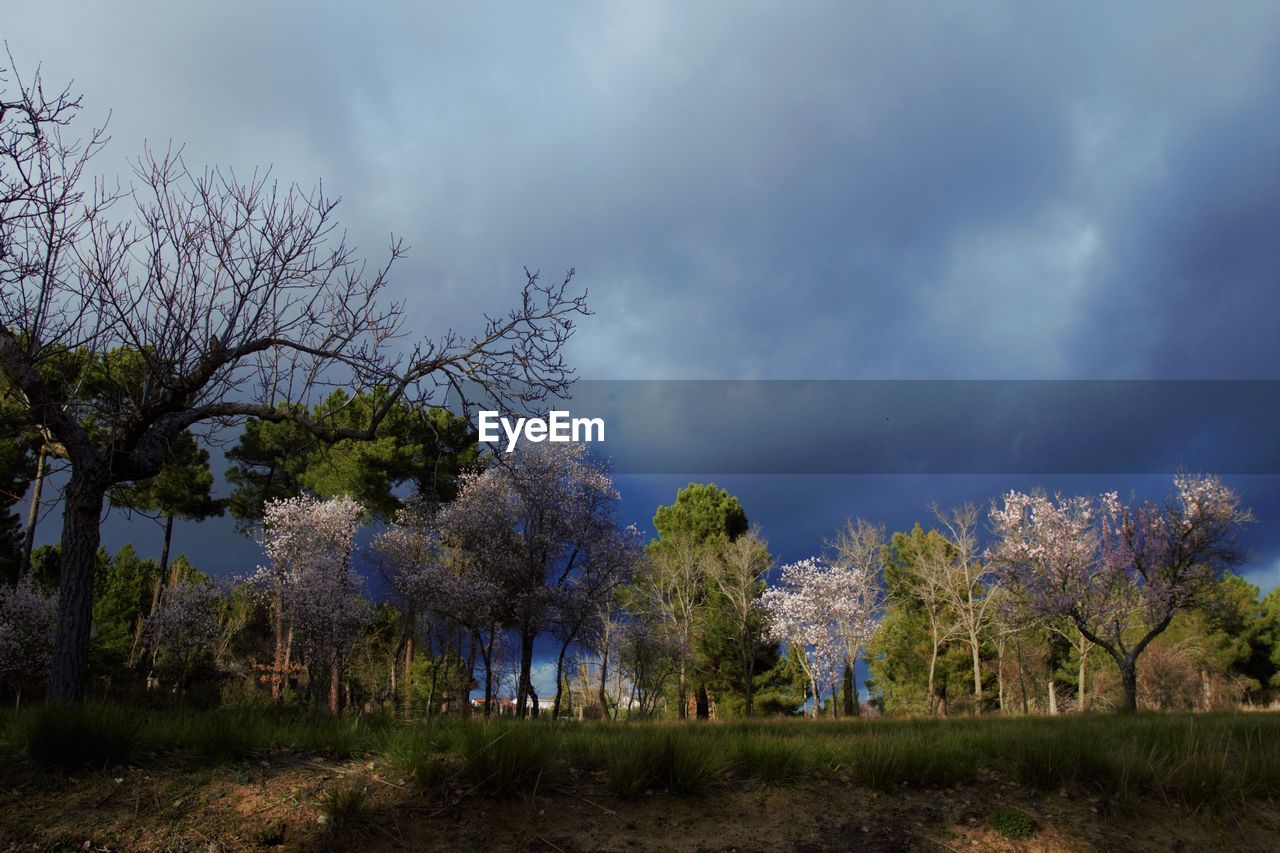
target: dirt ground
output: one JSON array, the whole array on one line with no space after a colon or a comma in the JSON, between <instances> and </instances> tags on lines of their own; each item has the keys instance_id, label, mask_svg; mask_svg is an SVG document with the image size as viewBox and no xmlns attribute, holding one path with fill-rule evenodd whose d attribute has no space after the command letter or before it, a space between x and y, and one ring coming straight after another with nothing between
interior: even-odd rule
<instances>
[{"instance_id":1,"label":"dirt ground","mask_svg":"<svg viewBox=\"0 0 1280 853\"><path fill-rule=\"evenodd\" d=\"M495 802L454 788L417 794L387 766L365 761L334 762L278 754L267 761L202 769L150 765L59 777L40 773L20 761L0 767L0 850L362 850L694 851L985 850L1162 850L1275 850L1280 836L1280 811L1274 803L1249 803L1227 813L1196 813L1156 800L1117 806L1061 793L1043 796L994 779L979 785L882 793L829 781L774 788L753 785L722 790L703 798L684 798L658 793L624 801L609 796L597 779L580 778L569 786L545 784L524 796ZM337 827L321 805L327 791L351 787L369 791L356 827ZM1020 840L1007 839L986 825L994 811L1012 807L1033 818L1036 832Z\"/></svg>"}]
</instances>

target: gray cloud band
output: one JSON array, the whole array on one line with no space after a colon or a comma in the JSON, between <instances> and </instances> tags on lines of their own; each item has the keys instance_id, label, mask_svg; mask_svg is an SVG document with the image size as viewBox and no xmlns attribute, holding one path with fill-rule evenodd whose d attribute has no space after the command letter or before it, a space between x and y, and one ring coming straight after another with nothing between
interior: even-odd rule
<instances>
[{"instance_id":1,"label":"gray cloud band","mask_svg":"<svg viewBox=\"0 0 1280 853\"><path fill-rule=\"evenodd\" d=\"M545 407L604 421L604 440L592 444L593 451L612 457L618 474L717 474L1155 474L1185 469L1230 474L1280 474L1280 380L1094 381L912 380L860 381L583 381L575 384L572 400Z\"/></svg>"}]
</instances>

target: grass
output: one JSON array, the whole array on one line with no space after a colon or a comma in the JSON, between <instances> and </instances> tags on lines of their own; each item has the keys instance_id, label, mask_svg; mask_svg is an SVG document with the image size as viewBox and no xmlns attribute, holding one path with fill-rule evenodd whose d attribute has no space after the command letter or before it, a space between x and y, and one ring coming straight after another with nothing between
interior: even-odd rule
<instances>
[{"instance_id":1,"label":"grass","mask_svg":"<svg viewBox=\"0 0 1280 853\"><path fill-rule=\"evenodd\" d=\"M368 789L361 784L353 783L330 789L321 800L320 804L322 813L331 832L338 835L361 832L372 823L373 816Z\"/></svg>"},{"instance_id":2,"label":"grass","mask_svg":"<svg viewBox=\"0 0 1280 853\"><path fill-rule=\"evenodd\" d=\"M280 751L342 759L354 756L380 756L418 790L429 792L451 785L494 798L533 792L541 786L598 783L623 799L666 790L686 797L707 794L728 783L750 782L774 787L822 778L887 791L908 787L954 786L992 777L1041 792L1069 791L1097 797L1110 809L1151 795L1190 809L1216 810L1247 800L1280 797L1280 714L1154 715L920 720L762 721L719 723L653 723L469 721L397 722L384 717L340 718L267 710L230 710L209 712L131 711L89 704L76 709L42 707L0 713L0 752L22 753L41 766L55 769L143 762L157 755L203 764L233 763Z\"/></svg>"}]
</instances>

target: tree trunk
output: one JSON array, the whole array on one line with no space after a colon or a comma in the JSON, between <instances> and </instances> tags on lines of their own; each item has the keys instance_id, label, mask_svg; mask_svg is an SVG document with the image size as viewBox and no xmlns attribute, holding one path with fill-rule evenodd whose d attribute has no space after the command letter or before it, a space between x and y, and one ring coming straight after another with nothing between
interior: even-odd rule
<instances>
[{"instance_id":1,"label":"tree trunk","mask_svg":"<svg viewBox=\"0 0 1280 853\"><path fill-rule=\"evenodd\" d=\"M1087 649L1082 646L1079 656L1078 685L1078 708L1081 713L1087 711L1088 703L1086 678L1087 672Z\"/></svg>"},{"instance_id":2,"label":"tree trunk","mask_svg":"<svg viewBox=\"0 0 1280 853\"><path fill-rule=\"evenodd\" d=\"M33 481L32 494L19 569L19 578L25 576L31 569L31 557L33 550L36 530L39 520L39 512L46 468L46 450L43 442L38 453L36 473Z\"/></svg>"},{"instance_id":3,"label":"tree trunk","mask_svg":"<svg viewBox=\"0 0 1280 853\"><path fill-rule=\"evenodd\" d=\"M532 632L527 625L521 630L521 663L518 688L516 713L518 718L523 718L529 709L529 703L532 692L531 675L533 648L533 639Z\"/></svg>"},{"instance_id":4,"label":"tree trunk","mask_svg":"<svg viewBox=\"0 0 1280 853\"><path fill-rule=\"evenodd\" d=\"M275 639L270 686L272 700L279 705L283 700L283 690L284 670L286 666L285 637L283 622L283 609L281 597L277 594L273 607L273 631Z\"/></svg>"},{"instance_id":5,"label":"tree trunk","mask_svg":"<svg viewBox=\"0 0 1280 853\"><path fill-rule=\"evenodd\" d=\"M496 636L496 626L491 626L488 639L485 645L485 665L486 669L485 688L485 717L488 718L491 714L491 707L493 699L492 681L493 667L493 648Z\"/></svg>"},{"instance_id":6,"label":"tree trunk","mask_svg":"<svg viewBox=\"0 0 1280 853\"><path fill-rule=\"evenodd\" d=\"M340 670L336 651L330 654L329 669L328 709L331 715L337 716L340 710Z\"/></svg>"},{"instance_id":7,"label":"tree trunk","mask_svg":"<svg viewBox=\"0 0 1280 853\"><path fill-rule=\"evenodd\" d=\"M710 715L709 710L710 705L709 699L705 685L699 685L696 694L696 715L697 719L702 720L709 719Z\"/></svg>"},{"instance_id":8,"label":"tree trunk","mask_svg":"<svg viewBox=\"0 0 1280 853\"><path fill-rule=\"evenodd\" d=\"M928 673L927 697L928 705L928 712L930 716L937 716L937 706L935 692L935 680L936 664L939 653L939 649L938 644L935 639L933 644Z\"/></svg>"},{"instance_id":9,"label":"tree trunk","mask_svg":"<svg viewBox=\"0 0 1280 853\"><path fill-rule=\"evenodd\" d=\"M678 679L679 709L679 719L687 719L687 697L686 674L686 664L682 658L680 665Z\"/></svg>"},{"instance_id":10,"label":"tree trunk","mask_svg":"<svg viewBox=\"0 0 1280 853\"><path fill-rule=\"evenodd\" d=\"M49 701L59 704L74 704L84 699L87 663L92 617L94 569L100 540L100 522L105 496L106 486L73 473L65 492L63 529L61 539L61 575L58 606L58 619L48 693Z\"/></svg>"},{"instance_id":11,"label":"tree trunk","mask_svg":"<svg viewBox=\"0 0 1280 853\"><path fill-rule=\"evenodd\" d=\"M1028 698L1026 686L1024 664L1020 640L1018 639L1015 644L1015 648L1017 659L1022 712L1025 716L1029 713Z\"/></svg>"},{"instance_id":12,"label":"tree trunk","mask_svg":"<svg viewBox=\"0 0 1280 853\"><path fill-rule=\"evenodd\" d=\"M998 707L1001 715L1006 714L1006 699L1004 675L1003 669L1004 665L1004 640L1002 639L997 642L996 648L997 654L997 679Z\"/></svg>"},{"instance_id":13,"label":"tree trunk","mask_svg":"<svg viewBox=\"0 0 1280 853\"><path fill-rule=\"evenodd\" d=\"M412 683L412 668L415 653L414 642L414 631L412 627L413 622L410 621L406 631L405 642L403 678L401 682L403 715L407 718L412 718L413 712L411 687Z\"/></svg>"},{"instance_id":14,"label":"tree trunk","mask_svg":"<svg viewBox=\"0 0 1280 853\"><path fill-rule=\"evenodd\" d=\"M556 690L554 698L552 718L555 719L559 717L563 695L563 669L564 659L569 645L572 640L572 636L563 642L557 658L556 673Z\"/></svg>"},{"instance_id":15,"label":"tree trunk","mask_svg":"<svg viewBox=\"0 0 1280 853\"><path fill-rule=\"evenodd\" d=\"M843 701L843 712L846 717L852 717L858 715L856 710L857 704L856 689L854 673L854 666L846 662L844 670L842 683Z\"/></svg>"},{"instance_id":16,"label":"tree trunk","mask_svg":"<svg viewBox=\"0 0 1280 853\"><path fill-rule=\"evenodd\" d=\"M1048 691L1048 707L1050 715L1057 715L1056 688L1055 679L1051 677L1048 681L1047 689Z\"/></svg>"},{"instance_id":17,"label":"tree trunk","mask_svg":"<svg viewBox=\"0 0 1280 853\"><path fill-rule=\"evenodd\" d=\"M976 635L971 635L971 645L973 665L974 683L974 716L982 714L982 704L983 698L980 655L980 641Z\"/></svg>"},{"instance_id":18,"label":"tree trunk","mask_svg":"<svg viewBox=\"0 0 1280 853\"><path fill-rule=\"evenodd\" d=\"M600 685L598 695L598 699L600 703L602 719L609 719L608 705L607 684L609 656L609 650L607 644L601 654L601 664ZM633 681L633 691L635 686Z\"/></svg>"},{"instance_id":19,"label":"tree trunk","mask_svg":"<svg viewBox=\"0 0 1280 853\"><path fill-rule=\"evenodd\" d=\"M1119 710L1128 713L1133 713L1137 711L1137 683L1136 660L1130 656L1117 661L1121 672L1121 677L1124 694L1123 704Z\"/></svg>"}]
</instances>

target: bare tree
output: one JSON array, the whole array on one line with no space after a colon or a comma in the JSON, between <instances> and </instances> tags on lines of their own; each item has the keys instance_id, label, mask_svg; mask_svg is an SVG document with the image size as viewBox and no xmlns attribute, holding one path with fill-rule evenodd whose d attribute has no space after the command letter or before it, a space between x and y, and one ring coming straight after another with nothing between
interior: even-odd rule
<instances>
[{"instance_id":1,"label":"bare tree","mask_svg":"<svg viewBox=\"0 0 1280 853\"><path fill-rule=\"evenodd\" d=\"M917 602L928 619L931 647L927 686L928 710L930 715L936 715L938 710L935 686L937 663L943 648L952 640L962 635L963 629L951 606L953 596L950 589L953 579L951 569L953 557L951 544L935 531L931 531L917 542L908 541L909 547L901 556L899 580L890 594L905 595Z\"/></svg>"},{"instance_id":2,"label":"bare tree","mask_svg":"<svg viewBox=\"0 0 1280 853\"><path fill-rule=\"evenodd\" d=\"M978 508L969 503L946 511L936 506L932 508L942 528L941 532L949 546L935 570L944 578L940 588L971 650L974 684L974 714L980 714L983 697L981 666L981 646L994 613L992 593L998 576L981 563L977 532Z\"/></svg>"},{"instance_id":3,"label":"bare tree","mask_svg":"<svg viewBox=\"0 0 1280 853\"><path fill-rule=\"evenodd\" d=\"M765 583L765 578L772 564L767 542L757 527L724 545L718 555L719 559L713 568L713 580L724 598L728 613L732 618L733 633L732 640L739 654L742 668L746 717L753 714L755 664L759 645L765 634L764 614L758 605Z\"/></svg>"},{"instance_id":4,"label":"bare tree","mask_svg":"<svg viewBox=\"0 0 1280 853\"><path fill-rule=\"evenodd\" d=\"M673 538L669 546L651 554L638 574L639 609L661 626L667 648L674 650L678 660L677 685L680 719L688 717L687 708L689 667L694 658L698 622L705 608L705 576L715 557L713 549L705 544L684 536Z\"/></svg>"},{"instance_id":5,"label":"bare tree","mask_svg":"<svg viewBox=\"0 0 1280 853\"><path fill-rule=\"evenodd\" d=\"M481 400L510 411L566 392L574 377L561 356L576 315L586 314L585 296L569 292L572 271L553 285L528 272L516 309L487 319L482 331L471 337L451 330L434 340L402 347L403 305L383 299L391 265L404 251L393 237L387 265L369 272L336 226L336 202L317 189L281 186L263 172L242 178L220 170L189 171L178 152L145 153L135 165L136 186L126 191L84 186L86 166L108 139L100 127L79 141L68 133L81 103L68 89L49 95L38 74L28 82L10 71L15 91L0 91L0 372L17 391L31 423L51 436L72 469L65 491L58 626L49 691L52 701L73 702L83 695L93 596L93 565L105 495L111 486L156 475L170 443L187 428L203 424L209 433L249 417L297 423L326 440L369 439L392 406L404 398L427 403L452 390L465 408ZM360 428L310 417L311 399L332 387L386 391ZM114 207L133 205L132 216L113 217Z\"/></svg>"}]
</instances>

